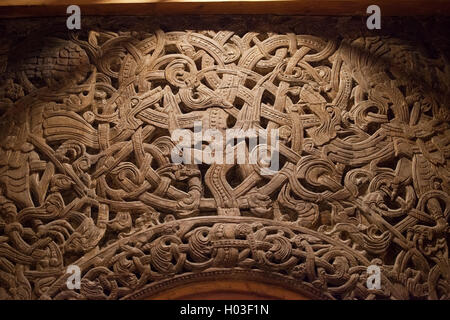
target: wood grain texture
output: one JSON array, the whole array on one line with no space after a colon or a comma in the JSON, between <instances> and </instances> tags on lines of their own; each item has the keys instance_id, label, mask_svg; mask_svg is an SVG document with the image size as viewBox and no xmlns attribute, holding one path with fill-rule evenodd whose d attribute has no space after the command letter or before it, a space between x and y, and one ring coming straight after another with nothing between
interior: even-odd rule
<instances>
[{"instance_id":1,"label":"wood grain texture","mask_svg":"<svg viewBox=\"0 0 450 320\"><path fill-rule=\"evenodd\" d=\"M436 0L432 1L420 0L401 0L397 1L383 0L374 1L370 0L254 0L223 1L205 0L196 1L174 0L161 1L155 0L96 0L92 1L84 0L5 0L0 3L0 17L5 18L40 16L64 16L68 5L75 4L80 5L84 15L157 15L180 14L276 14L299 15L366 15L366 8L374 2L381 7L383 16L438 15L447 15L450 11L450 0Z\"/></svg>"},{"instance_id":2,"label":"wood grain texture","mask_svg":"<svg viewBox=\"0 0 450 320\"><path fill-rule=\"evenodd\" d=\"M149 300L272 300L276 299L285 300L308 300L308 298L298 293L279 286L248 280L243 281L231 280L212 280L210 281L201 281L180 286L175 286L174 288L166 290L160 293L148 297Z\"/></svg>"},{"instance_id":3,"label":"wood grain texture","mask_svg":"<svg viewBox=\"0 0 450 320\"><path fill-rule=\"evenodd\" d=\"M13 28L21 22L8 20L9 31L0 25L4 39L0 44L0 299L140 299L162 295L178 286L178 293L190 294L181 288L195 284L199 299L208 294L208 281L249 281L274 285L312 299L450 300L450 262L448 254L450 235L450 68L444 53L435 43L449 43L443 26L440 31L413 29L426 19L412 19L396 28L415 36L415 42L392 36L356 36L344 17L334 24L332 18L294 17L291 25L281 20L289 32L278 32L274 17L260 17L269 28L262 32L248 15L240 21L229 15L235 30L210 22L204 30L173 24L184 17L161 18L172 28L126 27L123 18L95 17L90 27L88 16L80 33L58 33L50 26L55 19L26 19L30 32ZM245 290L267 294L262 288L231 286L229 282L220 288L222 297ZM69 266L80 267L80 290L67 287ZM379 290L374 290L367 283L370 265L380 266ZM317 36L296 28L310 23ZM338 37L324 36L329 28L343 31ZM190 137L200 132L200 149ZM193 164L192 149L202 151ZM258 128L258 144L249 143ZM268 167L267 154L278 165ZM139 25L144 18L128 17Z\"/></svg>"}]
</instances>

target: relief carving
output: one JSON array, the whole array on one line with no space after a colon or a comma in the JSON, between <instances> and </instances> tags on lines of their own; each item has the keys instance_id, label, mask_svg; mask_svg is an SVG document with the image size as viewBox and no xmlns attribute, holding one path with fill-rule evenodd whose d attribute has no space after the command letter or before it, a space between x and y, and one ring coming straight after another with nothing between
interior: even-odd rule
<instances>
[{"instance_id":1,"label":"relief carving","mask_svg":"<svg viewBox=\"0 0 450 320\"><path fill-rule=\"evenodd\" d=\"M310 297L324 299L450 299L450 262L448 253L450 198L449 66L442 57L431 59L392 38L326 39L311 35L221 31L157 31L153 33L92 31L86 39L70 33L70 39L48 38L10 48L1 60L0 113L0 299L134 299L158 292L176 280L188 282L203 275L238 277L245 273L287 283ZM174 129L193 129L195 121L201 121L204 129L278 129L280 133L280 171L271 175L260 175L261 164L178 164L171 161L171 150L176 146L170 135ZM69 290L65 283L67 266L76 265L82 269L81 289ZM381 290L368 290L366 284L368 265L379 265L382 272ZM422 80L409 77L407 73L419 65L427 71Z\"/></svg>"}]
</instances>

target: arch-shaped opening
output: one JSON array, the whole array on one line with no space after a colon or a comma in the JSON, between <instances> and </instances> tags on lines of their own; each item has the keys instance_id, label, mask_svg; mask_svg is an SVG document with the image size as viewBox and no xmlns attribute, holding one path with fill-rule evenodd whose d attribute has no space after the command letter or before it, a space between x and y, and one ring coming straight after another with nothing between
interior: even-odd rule
<instances>
[{"instance_id":1,"label":"arch-shaped opening","mask_svg":"<svg viewBox=\"0 0 450 320\"><path fill-rule=\"evenodd\" d=\"M153 295L146 297L147 300L273 300L277 299L286 300L309 300L310 298L298 292L291 290L280 285L259 282L247 280L203 280L193 283L180 285Z\"/></svg>"}]
</instances>

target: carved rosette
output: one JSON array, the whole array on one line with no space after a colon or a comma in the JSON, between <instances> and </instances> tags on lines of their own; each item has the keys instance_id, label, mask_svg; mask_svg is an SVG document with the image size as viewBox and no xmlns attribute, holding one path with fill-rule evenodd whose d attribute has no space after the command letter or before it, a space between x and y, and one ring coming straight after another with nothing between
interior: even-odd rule
<instances>
[{"instance_id":1,"label":"carved rosette","mask_svg":"<svg viewBox=\"0 0 450 320\"><path fill-rule=\"evenodd\" d=\"M316 299L450 299L450 273L448 251L450 197L449 160L450 156L449 67L441 57L429 58L394 38L325 39L308 35L221 31L187 31L159 32L92 32L86 37L70 35L69 39L50 38L28 45L28 51L13 46L3 60L0 102L0 299L137 299L201 279L252 279L280 284ZM170 137L174 129L193 130L195 121L201 121L203 130L250 129L280 130L280 171L262 176L263 164L173 164L170 154L176 143ZM78 265L82 272L81 289L69 290L66 285L68 265ZM369 290L366 285L368 265L381 267L381 290ZM424 75L422 80L409 76L419 67Z\"/></svg>"}]
</instances>

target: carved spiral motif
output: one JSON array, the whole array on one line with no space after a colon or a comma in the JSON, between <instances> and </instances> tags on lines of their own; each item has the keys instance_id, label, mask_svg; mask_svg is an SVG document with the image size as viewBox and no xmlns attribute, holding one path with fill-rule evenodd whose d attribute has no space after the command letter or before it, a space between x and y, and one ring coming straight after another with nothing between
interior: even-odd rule
<instances>
[{"instance_id":1,"label":"carved spiral motif","mask_svg":"<svg viewBox=\"0 0 450 320\"><path fill-rule=\"evenodd\" d=\"M152 34L101 32L92 31L86 39L71 35L70 40L47 39L44 46L7 64L0 91L0 299L131 299L154 293L176 281L187 281L210 274L237 277L243 274L281 281L312 297L330 299L450 299L450 272L448 252L450 199L450 134L449 119L450 70L437 59L411 54L394 39L368 38L333 40L308 35L221 31L158 32ZM170 139L173 129L193 130L195 121L201 121L203 129L280 129L280 171L267 175L260 174L263 164L173 164L170 154L177 142ZM369 291L366 286L366 268L375 263L382 269L382 289ZM69 290L65 283L68 265L78 265L82 271L81 289ZM411 80L406 74L409 64L424 66L437 82ZM253 152L245 144L246 157Z\"/></svg>"}]
</instances>

